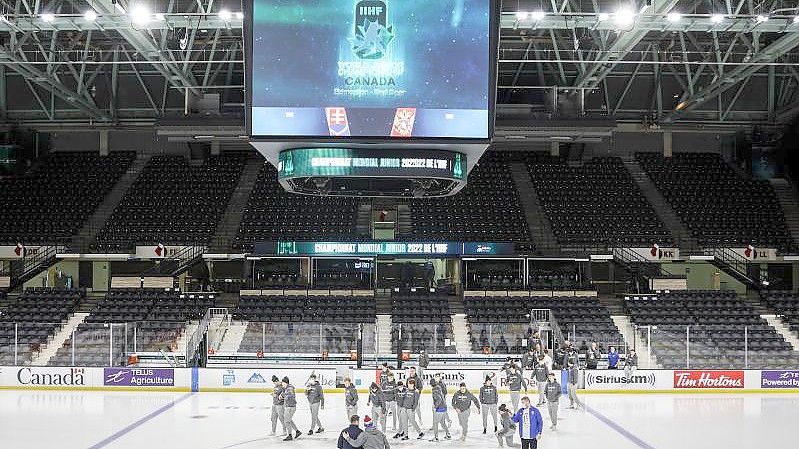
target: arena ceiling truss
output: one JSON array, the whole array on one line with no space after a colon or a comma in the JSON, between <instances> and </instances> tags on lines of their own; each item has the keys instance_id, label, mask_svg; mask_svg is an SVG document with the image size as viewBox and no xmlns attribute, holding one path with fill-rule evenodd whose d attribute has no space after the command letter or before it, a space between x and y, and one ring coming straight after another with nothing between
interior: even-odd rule
<instances>
[{"instance_id":1,"label":"arena ceiling truss","mask_svg":"<svg viewBox=\"0 0 799 449\"><path fill-rule=\"evenodd\" d=\"M704 124L785 123L799 114L799 1L713 0L641 0L629 1L565 0L505 1L501 18L498 89L499 110L523 107L547 117L606 116L622 121L660 123L688 122ZM51 0L0 0L0 113L5 123L152 123L165 118L180 117L197 99L218 97L222 111L242 115L244 98L243 16L241 3L215 0Z\"/></svg>"}]
</instances>

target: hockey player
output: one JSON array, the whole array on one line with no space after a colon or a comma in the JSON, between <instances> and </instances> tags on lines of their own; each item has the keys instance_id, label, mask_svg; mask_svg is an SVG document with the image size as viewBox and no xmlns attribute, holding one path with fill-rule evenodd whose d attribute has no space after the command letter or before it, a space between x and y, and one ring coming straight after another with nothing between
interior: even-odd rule
<instances>
[{"instance_id":1,"label":"hockey player","mask_svg":"<svg viewBox=\"0 0 799 449\"><path fill-rule=\"evenodd\" d=\"M491 415L494 425L494 432L497 433L497 414L498 394L497 389L493 384L491 376L486 376L484 383L479 392L479 400L481 405L483 428L483 434L487 434L487 423L489 414Z\"/></svg>"},{"instance_id":2,"label":"hockey player","mask_svg":"<svg viewBox=\"0 0 799 449\"><path fill-rule=\"evenodd\" d=\"M279 378L274 374L271 379L274 385L272 394L271 395L273 400L271 414L271 421L272 425L271 436L276 436L277 422L279 421L283 429L283 435L287 435L285 420L285 415L283 393L284 389Z\"/></svg>"},{"instance_id":3,"label":"hockey player","mask_svg":"<svg viewBox=\"0 0 799 449\"><path fill-rule=\"evenodd\" d=\"M538 394L539 392L537 406L540 406L547 401L546 400L544 392L544 388L546 384L548 376L549 370L546 365L543 355L539 356L537 364L535 365L533 373L537 386Z\"/></svg>"},{"instance_id":4,"label":"hockey player","mask_svg":"<svg viewBox=\"0 0 799 449\"><path fill-rule=\"evenodd\" d=\"M352 416L357 415L358 394L357 390L349 378L345 378L343 381L345 388L345 403L347 414L347 416Z\"/></svg>"},{"instance_id":5,"label":"hockey player","mask_svg":"<svg viewBox=\"0 0 799 449\"><path fill-rule=\"evenodd\" d=\"M376 429L374 421L367 415L364 419L364 426L365 430L359 434L358 438L353 439L345 432L340 436L349 443L354 448L362 447L366 449L390 449L390 445L385 435Z\"/></svg>"},{"instance_id":6,"label":"hockey player","mask_svg":"<svg viewBox=\"0 0 799 449\"><path fill-rule=\"evenodd\" d=\"M417 374L415 367L411 367L409 370L407 384L410 389L410 382L413 381L416 389L421 396L423 388L423 381L421 377ZM414 410L415 416L419 425L422 426L422 422L420 406L420 401L416 403L416 407Z\"/></svg>"},{"instance_id":7,"label":"hockey player","mask_svg":"<svg viewBox=\"0 0 799 449\"><path fill-rule=\"evenodd\" d=\"M446 397L444 391L446 385L439 381L440 382L431 382L432 386L433 414L433 427L434 437L431 441L438 442L438 429L440 423L446 433L445 438L447 439L451 439L449 428L446 421L447 413L447 408Z\"/></svg>"},{"instance_id":8,"label":"hockey player","mask_svg":"<svg viewBox=\"0 0 799 449\"><path fill-rule=\"evenodd\" d=\"M381 381L381 387L386 404L387 416L392 415L392 430L396 432L398 428L397 426L398 418L397 396L396 393L397 383L394 379L394 374L389 371L386 378L386 381Z\"/></svg>"},{"instance_id":9,"label":"hockey player","mask_svg":"<svg viewBox=\"0 0 799 449\"><path fill-rule=\"evenodd\" d=\"M282 379L282 385L283 389L282 398L284 402L284 413L285 415L284 420L288 435L283 441L291 441L294 439L299 438L302 434L294 422L293 417L296 411L296 396L294 386L290 385L289 379L287 376ZM296 434L292 436L292 432L296 432Z\"/></svg>"},{"instance_id":10,"label":"hockey player","mask_svg":"<svg viewBox=\"0 0 799 449\"><path fill-rule=\"evenodd\" d=\"M316 375L312 374L309 379L309 383L306 387L305 394L309 403L311 414L311 426L308 435L313 435L314 431L314 426L317 426L316 434L324 432L324 429L319 418L319 410L324 408L324 395L322 387L318 381Z\"/></svg>"},{"instance_id":11,"label":"hockey player","mask_svg":"<svg viewBox=\"0 0 799 449\"><path fill-rule=\"evenodd\" d=\"M516 427L512 420L512 415L511 411L507 409L506 404L499 405L500 418L502 429L495 433L500 447L503 447L503 440L508 447L519 447L519 444L513 443L513 438L516 431Z\"/></svg>"},{"instance_id":12,"label":"hockey player","mask_svg":"<svg viewBox=\"0 0 799 449\"><path fill-rule=\"evenodd\" d=\"M367 407L371 405L372 416L379 422L382 432L386 431L387 420L386 417L387 409L384 395L377 383L373 382L370 387L370 391L367 403Z\"/></svg>"},{"instance_id":13,"label":"hockey player","mask_svg":"<svg viewBox=\"0 0 799 449\"><path fill-rule=\"evenodd\" d=\"M579 378L579 370L577 366L573 363L569 362L568 367L568 382L567 387L568 395L570 402L569 409L580 408L584 406L577 395L577 386Z\"/></svg>"},{"instance_id":14,"label":"hockey player","mask_svg":"<svg viewBox=\"0 0 799 449\"><path fill-rule=\"evenodd\" d=\"M409 430L411 425L418 433L418 439L423 438L423 434L415 419L415 409L419 399L419 395L413 380L409 380L407 388L401 381L397 385L397 395L400 423L400 432L393 437L405 440L409 440Z\"/></svg>"},{"instance_id":15,"label":"hockey player","mask_svg":"<svg viewBox=\"0 0 799 449\"><path fill-rule=\"evenodd\" d=\"M548 372L548 380L545 386L545 394L547 401L547 406L551 422L551 429L556 431L558 419L558 414L559 400L562 393L561 386L556 380L554 372Z\"/></svg>"},{"instance_id":16,"label":"hockey player","mask_svg":"<svg viewBox=\"0 0 799 449\"><path fill-rule=\"evenodd\" d=\"M525 393L527 393L527 383L522 374L518 366L511 362L511 364L505 369L507 385L510 391L510 395L514 410L518 409L521 388L524 388Z\"/></svg>"},{"instance_id":17,"label":"hockey player","mask_svg":"<svg viewBox=\"0 0 799 449\"><path fill-rule=\"evenodd\" d=\"M453 394L452 401L452 405L458 414L459 421L462 431L460 440L465 442L468 431L468 422L470 414L470 409L472 402L480 412L480 404L477 398L472 393L467 390L465 382L460 384L460 389Z\"/></svg>"},{"instance_id":18,"label":"hockey player","mask_svg":"<svg viewBox=\"0 0 799 449\"><path fill-rule=\"evenodd\" d=\"M433 378L430 382L431 388L437 385L439 385L442 391L444 397L445 403L448 393L448 388L445 382L442 381L441 377L441 373L435 373ZM443 419L447 424L451 428L452 422L447 409L445 408ZM435 414L435 406L433 410ZM433 430L432 425L430 430Z\"/></svg>"}]
</instances>

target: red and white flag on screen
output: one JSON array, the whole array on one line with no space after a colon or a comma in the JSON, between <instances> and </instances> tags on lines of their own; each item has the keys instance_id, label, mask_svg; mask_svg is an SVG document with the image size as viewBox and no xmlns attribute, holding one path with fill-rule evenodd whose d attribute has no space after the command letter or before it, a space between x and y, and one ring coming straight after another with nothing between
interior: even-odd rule
<instances>
[{"instance_id":1,"label":"red and white flag on screen","mask_svg":"<svg viewBox=\"0 0 799 449\"><path fill-rule=\"evenodd\" d=\"M340 107L333 107L331 108L325 108L328 128L330 136L351 136L350 129L346 111L346 108Z\"/></svg>"},{"instance_id":2,"label":"red and white flag on screen","mask_svg":"<svg viewBox=\"0 0 799 449\"><path fill-rule=\"evenodd\" d=\"M397 108L394 119L393 125L391 131L391 137L411 137L414 125L416 112L416 108Z\"/></svg>"}]
</instances>

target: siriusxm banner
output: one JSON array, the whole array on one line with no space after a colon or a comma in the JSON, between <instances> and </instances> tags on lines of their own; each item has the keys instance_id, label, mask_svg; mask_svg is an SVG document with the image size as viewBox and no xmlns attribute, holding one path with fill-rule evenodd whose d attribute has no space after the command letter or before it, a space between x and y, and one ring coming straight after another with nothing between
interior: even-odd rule
<instances>
[{"instance_id":1,"label":"siriusxm banner","mask_svg":"<svg viewBox=\"0 0 799 449\"><path fill-rule=\"evenodd\" d=\"M492 0L254 0L252 15L251 134L258 136L428 138L489 138L490 95L494 95L491 79L493 58L491 23Z\"/></svg>"}]
</instances>

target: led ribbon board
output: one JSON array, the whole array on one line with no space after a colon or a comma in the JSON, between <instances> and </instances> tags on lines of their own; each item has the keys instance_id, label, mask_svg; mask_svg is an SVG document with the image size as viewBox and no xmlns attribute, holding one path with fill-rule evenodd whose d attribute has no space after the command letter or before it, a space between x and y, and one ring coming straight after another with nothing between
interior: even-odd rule
<instances>
[{"instance_id":1,"label":"led ribbon board","mask_svg":"<svg viewBox=\"0 0 799 449\"><path fill-rule=\"evenodd\" d=\"M486 0L253 0L251 14L252 26L248 38L251 54L248 66L249 133L254 137L273 138L279 137L340 139L357 138L378 138L387 141L414 139L432 139L490 140L495 90L496 26L495 1Z\"/></svg>"},{"instance_id":2,"label":"led ribbon board","mask_svg":"<svg viewBox=\"0 0 799 449\"><path fill-rule=\"evenodd\" d=\"M466 156L460 153L440 150L372 150L337 148L306 148L281 151L278 166L278 179L325 176L323 177L391 177L396 178L419 177L458 180L465 180Z\"/></svg>"},{"instance_id":3,"label":"led ribbon board","mask_svg":"<svg viewBox=\"0 0 799 449\"><path fill-rule=\"evenodd\" d=\"M255 245L255 254L298 255L323 256L368 256L383 255L406 256L436 256L483 255L490 256L514 254L514 245L510 243L482 242L470 242L466 243L458 242L301 242L262 242Z\"/></svg>"}]
</instances>

